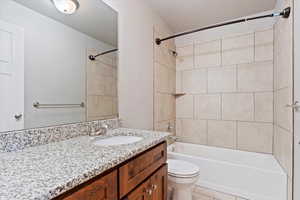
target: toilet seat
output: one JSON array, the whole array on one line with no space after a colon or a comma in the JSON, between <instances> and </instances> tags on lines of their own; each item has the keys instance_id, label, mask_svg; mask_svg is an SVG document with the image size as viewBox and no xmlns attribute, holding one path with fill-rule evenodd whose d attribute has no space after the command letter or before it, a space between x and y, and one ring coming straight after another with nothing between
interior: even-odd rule
<instances>
[{"instance_id":1,"label":"toilet seat","mask_svg":"<svg viewBox=\"0 0 300 200\"><path fill-rule=\"evenodd\" d=\"M190 178L195 177L199 175L199 167L189 162L188 162L181 160L170 159L167 161L168 165L168 175L179 178Z\"/></svg>"}]
</instances>

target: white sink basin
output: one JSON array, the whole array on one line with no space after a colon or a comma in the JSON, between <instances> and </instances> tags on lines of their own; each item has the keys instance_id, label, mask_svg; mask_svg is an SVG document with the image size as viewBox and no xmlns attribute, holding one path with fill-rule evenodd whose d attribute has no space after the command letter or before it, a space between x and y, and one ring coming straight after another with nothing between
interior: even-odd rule
<instances>
[{"instance_id":1,"label":"white sink basin","mask_svg":"<svg viewBox=\"0 0 300 200\"><path fill-rule=\"evenodd\" d=\"M93 143L94 145L103 146L111 146L120 145L131 144L139 141L143 139L143 138L135 136L111 136L113 137L105 138L100 138L98 139L96 138Z\"/></svg>"}]
</instances>

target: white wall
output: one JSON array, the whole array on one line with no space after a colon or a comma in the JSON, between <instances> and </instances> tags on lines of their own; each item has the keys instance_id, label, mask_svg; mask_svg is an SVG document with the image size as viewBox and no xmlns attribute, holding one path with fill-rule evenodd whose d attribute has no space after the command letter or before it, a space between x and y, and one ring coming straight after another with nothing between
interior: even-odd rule
<instances>
[{"instance_id":1,"label":"white wall","mask_svg":"<svg viewBox=\"0 0 300 200\"><path fill-rule=\"evenodd\" d=\"M24 28L25 32L25 128L37 127L49 125L68 123L81 121L85 119L85 109L57 110L35 110L32 105L34 101L40 101L40 103L76 103L85 102L85 84L86 48L95 48L101 50L113 48L112 47L96 40L71 28L31 10L16 3L10 0L1 0L0 5L0 19Z\"/></svg>"},{"instance_id":2,"label":"white wall","mask_svg":"<svg viewBox=\"0 0 300 200\"><path fill-rule=\"evenodd\" d=\"M198 43L199 43L207 41L211 41L217 38L232 36L236 34L251 32L264 29L264 28L273 26L274 25L276 18L265 18L263 19L251 21L244 23L229 25L204 31L177 38L176 41L176 46L182 46L187 45L193 43L194 40ZM272 10L268 11L249 16L247 17L269 14L275 12Z\"/></svg>"},{"instance_id":3,"label":"white wall","mask_svg":"<svg viewBox=\"0 0 300 200\"><path fill-rule=\"evenodd\" d=\"M119 107L120 117L123 121L123 125L127 127L147 129L153 129L153 57L154 59L153 50L153 26L158 27L161 29L167 29L163 32L168 32L169 30L162 20L141 0L103 0L119 12L119 16L119 87Z\"/></svg>"}]
</instances>

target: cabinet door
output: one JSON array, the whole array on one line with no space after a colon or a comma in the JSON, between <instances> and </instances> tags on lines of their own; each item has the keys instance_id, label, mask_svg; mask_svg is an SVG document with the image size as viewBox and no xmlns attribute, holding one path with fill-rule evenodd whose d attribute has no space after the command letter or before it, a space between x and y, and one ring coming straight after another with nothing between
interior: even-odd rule
<instances>
[{"instance_id":1,"label":"cabinet door","mask_svg":"<svg viewBox=\"0 0 300 200\"><path fill-rule=\"evenodd\" d=\"M76 189L76 191L72 193L67 195L64 195L56 200L116 200L117 198L117 172L115 171L103 177L85 185L80 189Z\"/></svg>"},{"instance_id":2,"label":"cabinet door","mask_svg":"<svg viewBox=\"0 0 300 200\"><path fill-rule=\"evenodd\" d=\"M120 195L121 199L131 191L138 185L140 184L148 177L152 174L164 164L166 163L167 157L167 147L166 143L163 143L149 150L145 153L142 154L120 167L119 170Z\"/></svg>"},{"instance_id":3,"label":"cabinet door","mask_svg":"<svg viewBox=\"0 0 300 200\"><path fill-rule=\"evenodd\" d=\"M150 181L151 183L152 196L151 200L167 200L167 165L165 165L161 168L152 176Z\"/></svg>"},{"instance_id":4,"label":"cabinet door","mask_svg":"<svg viewBox=\"0 0 300 200\"><path fill-rule=\"evenodd\" d=\"M145 182L137 188L126 197L125 200L152 200L151 197L150 190L149 190L151 186L150 184L150 180L148 180Z\"/></svg>"},{"instance_id":5,"label":"cabinet door","mask_svg":"<svg viewBox=\"0 0 300 200\"><path fill-rule=\"evenodd\" d=\"M167 165L164 165L158 170L140 186L128 195L125 199L126 200L167 200Z\"/></svg>"}]
</instances>

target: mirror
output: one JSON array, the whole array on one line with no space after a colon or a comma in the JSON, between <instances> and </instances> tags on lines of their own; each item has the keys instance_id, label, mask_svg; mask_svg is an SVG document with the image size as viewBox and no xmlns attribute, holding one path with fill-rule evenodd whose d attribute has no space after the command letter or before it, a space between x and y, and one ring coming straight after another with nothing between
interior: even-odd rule
<instances>
[{"instance_id":1,"label":"mirror","mask_svg":"<svg viewBox=\"0 0 300 200\"><path fill-rule=\"evenodd\" d=\"M118 61L118 49L117 28L118 16L117 12L100 0L0 0L0 132L50 126L118 117L118 91L117 87Z\"/></svg>"}]
</instances>

